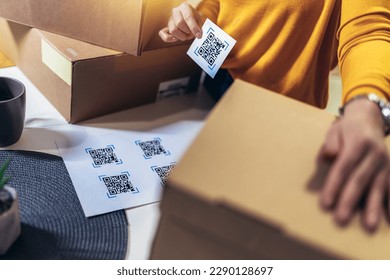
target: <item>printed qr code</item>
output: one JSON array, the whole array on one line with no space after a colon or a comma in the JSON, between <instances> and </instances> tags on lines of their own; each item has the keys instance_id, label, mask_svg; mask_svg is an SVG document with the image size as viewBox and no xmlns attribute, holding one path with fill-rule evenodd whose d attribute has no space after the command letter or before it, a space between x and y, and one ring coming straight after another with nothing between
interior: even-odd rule
<instances>
[{"instance_id":1,"label":"printed qr code","mask_svg":"<svg viewBox=\"0 0 390 280\"><path fill-rule=\"evenodd\" d=\"M145 158L150 158L153 156L164 154L165 155L169 155L170 153L163 147L161 143L161 139L157 138L153 139L155 140L140 142L142 141L136 141L136 144L139 145L143 152Z\"/></svg>"},{"instance_id":2,"label":"printed qr code","mask_svg":"<svg viewBox=\"0 0 390 280\"><path fill-rule=\"evenodd\" d=\"M166 166L157 167L157 166L152 167L153 171L155 171L160 178L162 185L165 186L166 182L167 179L171 171L172 171L176 164L174 163Z\"/></svg>"},{"instance_id":3,"label":"printed qr code","mask_svg":"<svg viewBox=\"0 0 390 280\"><path fill-rule=\"evenodd\" d=\"M225 47L226 46L218 37L217 38L213 32L209 32L205 40L201 46L197 51L198 54L211 66L213 65L216 60L218 56Z\"/></svg>"},{"instance_id":4,"label":"printed qr code","mask_svg":"<svg viewBox=\"0 0 390 280\"><path fill-rule=\"evenodd\" d=\"M101 178L100 178L104 183L110 195L116 195L129 192L133 193L137 193L139 191L132 184L129 179L129 175L125 173L122 173L122 174L114 176L101 176Z\"/></svg>"},{"instance_id":5,"label":"printed qr code","mask_svg":"<svg viewBox=\"0 0 390 280\"><path fill-rule=\"evenodd\" d=\"M93 164L96 168L105 164L118 163L116 164L122 163L117 157L115 153L114 152L114 148L112 147L106 147L108 148L92 149L88 149L86 150L87 152L91 157L93 161Z\"/></svg>"}]
</instances>

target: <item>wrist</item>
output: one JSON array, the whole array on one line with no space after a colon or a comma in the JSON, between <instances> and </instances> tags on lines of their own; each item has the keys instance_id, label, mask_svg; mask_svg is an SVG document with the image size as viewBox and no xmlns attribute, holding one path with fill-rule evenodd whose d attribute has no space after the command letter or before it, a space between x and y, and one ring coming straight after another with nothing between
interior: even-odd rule
<instances>
[{"instance_id":1,"label":"wrist","mask_svg":"<svg viewBox=\"0 0 390 280\"><path fill-rule=\"evenodd\" d=\"M376 125L381 128L385 135L388 135L390 131L390 105L385 101L381 99L376 95L372 93L365 95L359 95L354 97L347 102L344 106L340 108L340 115L357 116L362 116L368 120L374 125Z\"/></svg>"}]
</instances>

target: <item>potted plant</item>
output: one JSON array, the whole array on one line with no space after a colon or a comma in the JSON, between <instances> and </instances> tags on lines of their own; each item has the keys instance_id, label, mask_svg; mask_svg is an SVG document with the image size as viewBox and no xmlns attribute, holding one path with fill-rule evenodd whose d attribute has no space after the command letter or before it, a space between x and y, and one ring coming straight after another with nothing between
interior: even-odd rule
<instances>
[{"instance_id":1,"label":"potted plant","mask_svg":"<svg viewBox=\"0 0 390 280\"><path fill-rule=\"evenodd\" d=\"M21 228L20 223L19 210L18 199L16 190L10 187L7 183L11 177L6 177L5 174L10 162L8 158L0 168L0 254L6 253L9 248L17 238L20 234Z\"/></svg>"}]
</instances>

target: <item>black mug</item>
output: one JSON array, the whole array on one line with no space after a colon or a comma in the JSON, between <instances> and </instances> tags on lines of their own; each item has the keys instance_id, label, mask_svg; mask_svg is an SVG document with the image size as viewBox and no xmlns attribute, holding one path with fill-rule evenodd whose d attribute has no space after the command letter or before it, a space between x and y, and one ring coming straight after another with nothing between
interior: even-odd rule
<instances>
[{"instance_id":1,"label":"black mug","mask_svg":"<svg viewBox=\"0 0 390 280\"><path fill-rule=\"evenodd\" d=\"M9 146L17 142L20 138L24 127L26 106L26 90L24 85L19 81L15 79L6 77L0 77L0 147L4 147Z\"/></svg>"}]
</instances>

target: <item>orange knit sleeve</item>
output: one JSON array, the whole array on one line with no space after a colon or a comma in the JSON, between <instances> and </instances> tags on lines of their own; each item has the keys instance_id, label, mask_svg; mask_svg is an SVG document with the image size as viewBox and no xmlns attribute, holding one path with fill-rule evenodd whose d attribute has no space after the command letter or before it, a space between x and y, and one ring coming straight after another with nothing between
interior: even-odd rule
<instances>
[{"instance_id":1,"label":"orange knit sleeve","mask_svg":"<svg viewBox=\"0 0 390 280\"><path fill-rule=\"evenodd\" d=\"M215 23L217 22L217 20L219 12L220 5L219 0L202 0L198 5L196 9L207 18L208 18Z\"/></svg>"},{"instance_id":2,"label":"orange knit sleeve","mask_svg":"<svg viewBox=\"0 0 390 280\"><path fill-rule=\"evenodd\" d=\"M338 31L339 47L338 52L340 69L343 83L343 103L357 95L373 92L382 97L390 100L390 0L342 0L340 26Z\"/></svg>"}]
</instances>

